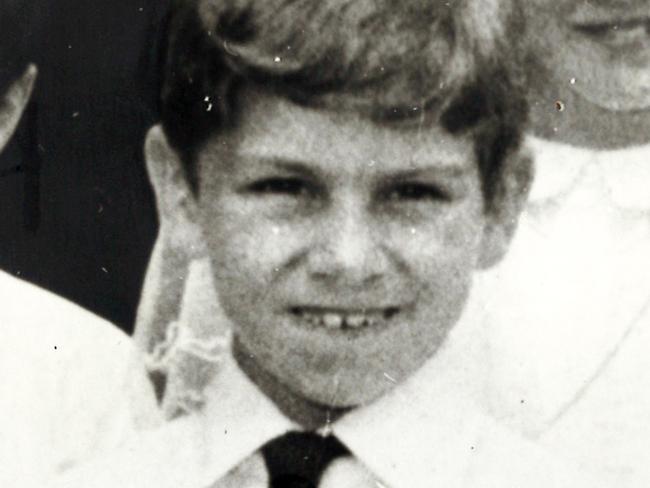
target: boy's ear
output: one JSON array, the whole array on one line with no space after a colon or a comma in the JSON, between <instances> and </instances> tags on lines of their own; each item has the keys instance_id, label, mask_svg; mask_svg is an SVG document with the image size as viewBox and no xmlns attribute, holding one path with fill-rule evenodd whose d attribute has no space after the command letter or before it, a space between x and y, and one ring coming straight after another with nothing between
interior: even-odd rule
<instances>
[{"instance_id":1,"label":"boy's ear","mask_svg":"<svg viewBox=\"0 0 650 488\"><path fill-rule=\"evenodd\" d=\"M0 106L0 151L4 148L13 134L29 101L37 75L36 65L30 64L22 76L11 84L5 94L1 95Z\"/></svg>"},{"instance_id":2,"label":"boy's ear","mask_svg":"<svg viewBox=\"0 0 650 488\"><path fill-rule=\"evenodd\" d=\"M507 157L504 163L501 186L495 193L493 200L486 205L487 222L482 239L482 249L478 264L480 269L487 269L497 264L507 252L518 225L519 218L525 206L534 176L534 169L532 152L527 147L523 147Z\"/></svg>"},{"instance_id":3,"label":"boy's ear","mask_svg":"<svg viewBox=\"0 0 650 488\"><path fill-rule=\"evenodd\" d=\"M206 260L207 254L201 231L196 219L197 211L195 198L186 180L180 158L170 146L160 125L155 125L147 134L145 144L145 156L148 172L155 194L159 218L159 231L148 265L137 313L134 340L146 351L151 353L156 344L163 344L168 334L169 325L178 319L185 287L191 263L197 259Z\"/></svg>"},{"instance_id":4,"label":"boy's ear","mask_svg":"<svg viewBox=\"0 0 650 488\"><path fill-rule=\"evenodd\" d=\"M186 178L184 169L180 158L170 145L160 125L156 125L150 129L146 137L145 148L145 156L149 178L154 190L159 218L159 239L164 238L167 247L174 248L187 254L189 258L203 257L204 251L202 233L198 223L198 210L196 198Z\"/></svg>"}]
</instances>

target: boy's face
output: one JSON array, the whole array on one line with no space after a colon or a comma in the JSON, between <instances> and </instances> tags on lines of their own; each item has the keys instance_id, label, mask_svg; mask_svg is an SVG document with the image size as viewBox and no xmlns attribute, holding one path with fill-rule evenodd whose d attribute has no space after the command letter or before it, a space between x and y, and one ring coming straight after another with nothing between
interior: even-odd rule
<instances>
[{"instance_id":1,"label":"boy's face","mask_svg":"<svg viewBox=\"0 0 650 488\"><path fill-rule=\"evenodd\" d=\"M451 136L424 124L398 129L377 125L355 115L303 108L277 97L248 90L241 95L243 104L237 130L212 138L199 154L200 196L197 209L213 261L221 302L246 353L284 386L309 400L331 406L352 406L371 401L405 378L432 356L460 315L467 296L472 272L479 264L486 242L484 231L491 217L484 213L481 183L471 139Z\"/></svg>"},{"instance_id":2,"label":"boy's face","mask_svg":"<svg viewBox=\"0 0 650 488\"><path fill-rule=\"evenodd\" d=\"M537 58L553 73L556 83L568 86L592 103L610 110L637 110L650 108L650 0L521 0L527 23L529 35Z\"/></svg>"}]
</instances>

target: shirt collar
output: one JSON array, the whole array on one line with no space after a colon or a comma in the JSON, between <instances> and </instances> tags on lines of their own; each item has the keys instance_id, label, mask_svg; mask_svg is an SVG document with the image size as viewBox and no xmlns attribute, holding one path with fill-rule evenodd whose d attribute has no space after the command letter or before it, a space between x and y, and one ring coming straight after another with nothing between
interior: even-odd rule
<instances>
[{"instance_id":1,"label":"shirt collar","mask_svg":"<svg viewBox=\"0 0 650 488\"><path fill-rule=\"evenodd\" d=\"M339 438L361 462L389 486L419 486L423 479L444 481L446 486L455 486L449 481L461 479L476 446L486 420L474 405L484 383L477 371L482 369L476 355L481 349L482 341L469 332L470 321L463 321L429 362L405 382L372 404L355 410L330 426L331 433ZM240 369L229 354L223 361L220 372L209 387L205 409L171 423L167 430L154 444L173 445L188 468L182 487L201 488L219 479L270 440L292 430L300 430L299 426L287 418L252 382ZM431 452L426 446L437 446L435 463L427 455L412 455L418 452ZM163 477L170 480L179 477L175 471ZM171 434L174 423L178 434ZM178 470L178 460L163 465L175 464ZM152 459L152 465L161 463Z\"/></svg>"},{"instance_id":2,"label":"shirt collar","mask_svg":"<svg viewBox=\"0 0 650 488\"><path fill-rule=\"evenodd\" d=\"M531 136L527 138L527 145L532 149L535 160L535 178L530 194L529 201L534 205L554 203L577 188L589 173L596 174L605 192L604 198L608 198L616 205L624 209L650 210L650 192L648 192L646 183L650 177L650 145L637 146L614 150L597 150L572 146L567 144L544 140Z\"/></svg>"},{"instance_id":3,"label":"shirt collar","mask_svg":"<svg viewBox=\"0 0 650 488\"><path fill-rule=\"evenodd\" d=\"M503 470L503 456L519 456L519 467L549 465L539 461L539 452L532 444L499 427L485 415L479 405L484 395L487 348L479 323L469 310L432 359L410 378L370 405L355 410L330 426L331 430L371 472L390 487L446 486L451 487L466 486L465 481L474 474L479 479L496 478L495 483L510 482L515 470ZM202 449L211 446L203 456L201 482L207 486L223 476L271 439L299 427L283 415L241 371L229 356L211 389L206 409L197 417L203 433ZM529 479L530 473L526 472L515 480Z\"/></svg>"}]
</instances>

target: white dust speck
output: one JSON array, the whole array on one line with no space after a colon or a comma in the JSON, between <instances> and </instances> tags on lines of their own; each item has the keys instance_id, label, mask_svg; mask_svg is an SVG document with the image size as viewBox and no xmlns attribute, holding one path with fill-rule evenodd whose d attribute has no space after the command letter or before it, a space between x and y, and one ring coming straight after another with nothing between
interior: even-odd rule
<instances>
[{"instance_id":1,"label":"white dust speck","mask_svg":"<svg viewBox=\"0 0 650 488\"><path fill-rule=\"evenodd\" d=\"M389 373L383 372L384 376L390 381L394 383L397 383L397 380L388 374Z\"/></svg>"}]
</instances>

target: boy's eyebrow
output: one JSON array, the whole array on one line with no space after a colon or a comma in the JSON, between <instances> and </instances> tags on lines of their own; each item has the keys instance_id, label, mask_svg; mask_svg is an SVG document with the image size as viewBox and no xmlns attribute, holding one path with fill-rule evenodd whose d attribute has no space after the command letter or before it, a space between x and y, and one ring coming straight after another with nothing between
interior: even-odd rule
<instances>
[{"instance_id":1,"label":"boy's eyebrow","mask_svg":"<svg viewBox=\"0 0 650 488\"><path fill-rule=\"evenodd\" d=\"M312 178L319 176L319 171L315 170L307 164L301 161L288 159L279 157L255 156L250 159L254 159L261 163L267 164L290 173Z\"/></svg>"},{"instance_id":2,"label":"boy's eyebrow","mask_svg":"<svg viewBox=\"0 0 650 488\"><path fill-rule=\"evenodd\" d=\"M391 178L403 180L431 175L449 178L456 178L464 176L473 171L472 165L456 164L446 164L448 165L430 166L403 170L399 170L392 172L387 172L386 176Z\"/></svg>"}]
</instances>

